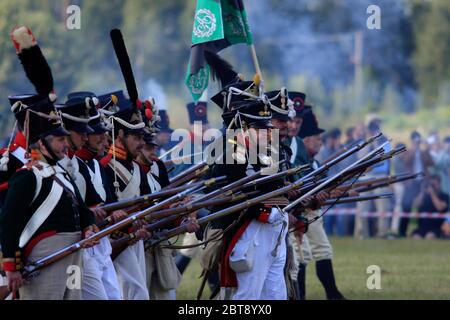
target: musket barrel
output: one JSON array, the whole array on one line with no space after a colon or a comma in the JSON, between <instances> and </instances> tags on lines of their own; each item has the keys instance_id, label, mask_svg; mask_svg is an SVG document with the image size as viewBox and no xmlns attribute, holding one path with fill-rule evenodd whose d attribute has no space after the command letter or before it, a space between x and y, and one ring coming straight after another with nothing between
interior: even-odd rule
<instances>
[{"instance_id":1,"label":"musket barrel","mask_svg":"<svg viewBox=\"0 0 450 320\"><path fill-rule=\"evenodd\" d=\"M381 150L390 142L387 141L372 151L346 168L342 170L334 176L328 179L311 190L307 192L294 201L283 209L287 212L291 210L307 197L321 190L332 182L333 182L356 166L361 163L367 159L369 159L376 154Z\"/></svg>"},{"instance_id":2,"label":"musket barrel","mask_svg":"<svg viewBox=\"0 0 450 320\"><path fill-rule=\"evenodd\" d=\"M72 253L80 249L86 243L92 241L96 241L110 234L127 226L135 221L144 217L152 212L160 210L170 204L181 200L192 192L196 191L201 185L197 185L181 192L146 209L130 216L98 232L91 236L69 246L67 246L45 257L31 263L24 267L23 276L25 278L35 271L47 265L59 260Z\"/></svg>"}]
</instances>

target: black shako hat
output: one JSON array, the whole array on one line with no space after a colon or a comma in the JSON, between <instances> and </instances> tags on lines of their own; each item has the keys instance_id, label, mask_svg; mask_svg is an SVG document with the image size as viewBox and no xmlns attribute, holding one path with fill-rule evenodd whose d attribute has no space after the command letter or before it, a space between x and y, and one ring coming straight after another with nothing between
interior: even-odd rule
<instances>
[{"instance_id":1,"label":"black shako hat","mask_svg":"<svg viewBox=\"0 0 450 320\"><path fill-rule=\"evenodd\" d=\"M301 92L289 91L289 99L292 100L293 105L295 112L295 117L302 118L305 107L306 96L305 94Z\"/></svg>"},{"instance_id":2,"label":"black shako hat","mask_svg":"<svg viewBox=\"0 0 450 320\"><path fill-rule=\"evenodd\" d=\"M160 118L159 126L160 132L164 132L171 133L174 131L170 128L170 120L168 115L167 110L159 110L159 114Z\"/></svg>"},{"instance_id":3,"label":"black shako hat","mask_svg":"<svg viewBox=\"0 0 450 320\"><path fill-rule=\"evenodd\" d=\"M203 101L198 101L196 104L192 102L186 105L188 112L189 118L189 122L191 125L195 123L193 122L199 121L203 124L207 124L208 123L207 112L207 102Z\"/></svg>"},{"instance_id":4,"label":"black shako hat","mask_svg":"<svg viewBox=\"0 0 450 320\"><path fill-rule=\"evenodd\" d=\"M234 120L234 127L241 128L245 126L253 128L258 128L262 129L269 128L274 128L271 122L272 114L268 105L262 100L255 100L253 101L242 102L239 106L236 105L231 111L223 113L222 117L224 120L226 125L230 125L230 123Z\"/></svg>"},{"instance_id":5,"label":"black shako hat","mask_svg":"<svg viewBox=\"0 0 450 320\"><path fill-rule=\"evenodd\" d=\"M278 91L274 91L266 92L265 95L267 96L268 100L272 113L272 117L279 120L283 121L287 121L292 118L293 118L295 114L292 101L289 99L288 90L284 87Z\"/></svg>"},{"instance_id":6,"label":"black shako hat","mask_svg":"<svg viewBox=\"0 0 450 320\"><path fill-rule=\"evenodd\" d=\"M325 132L325 130L318 127L318 123L316 115L313 112L311 106L305 106L306 111L305 109L303 116L303 122L300 130L298 136L303 139L303 138L320 134L324 132Z\"/></svg>"},{"instance_id":7,"label":"black shako hat","mask_svg":"<svg viewBox=\"0 0 450 320\"><path fill-rule=\"evenodd\" d=\"M49 101L48 97L43 97L42 99L36 100L30 105L23 107L19 107L13 112L24 134L28 139L29 144L32 144L43 138L50 135L57 136L65 136L69 135L62 125L60 116L58 115L52 102ZM16 96L18 99L20 96Z\"/></svg>"},{"instance_id":8,"label":"black shako hat","mask_svg":"<svg viewBox=\"0 0 450 320\"><path fill-rule=\"evenodd\" d=\"M55 105L60 114L65 128L70 131L74 131L78 133L92 134L95 131L88 125L90 118L90 109L95 107L90 97L82 95L78 95L78 93L68 94L68 100L64 104L60 105Z\"/></svg>"},{"instance_id":9,"label":"black shako hat","mask_svg":"<svg viewBox=\"0 0 450 320\"><path fill-rule=\"evenodd\" d=\"M85 99L86 104L89 104L89 119L88 126L94 130L93 134L99 134L107 132L109 130L99 111L100 105L101 107L100 101L95 94L91 92L84 91L82 92L74 92L68 94L68 99L79 98Z\"/></svg>"}]
</instances>

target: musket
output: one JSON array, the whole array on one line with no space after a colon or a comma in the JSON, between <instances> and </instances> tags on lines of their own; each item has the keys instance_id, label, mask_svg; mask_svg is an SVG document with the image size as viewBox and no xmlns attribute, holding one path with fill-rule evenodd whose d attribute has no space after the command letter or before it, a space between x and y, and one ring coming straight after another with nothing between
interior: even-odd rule
<instances>
[{"instance_id":1,"label":"musket","mask_svg":"<svg viewBox=\"0 0 450 320\"><path fill-rule=\"evenodd\" d=\"M354 145L346 151L338 155L328 162L324 163L317 169L311 172L302 178L309 179L312 177L316 177L328 171L332 167L338 163L349 157L353 154L359 151L376 140L382 136L382 133L378 133L364 141L359 142Z\"/></svg>"},{"instance_id":2,"label":"musket","mask_svg":"<svg viewBox=\"0 0 450 320\"><path fill-rule=\"evenodd\" d=\"M170 179L170 184L172 184L185 177L186 176L191 174L201 169L206 166L207 166L207 163L204 161L201 162L188 168L174 177Z\"/></svg>"},{"instance_id":3,"label":"musket","mask_svg":"<svg viewBox=\"0 0 450 320\"><path fill-rule=\"evenodd\" d=\"M263 174L262 170L261 170L250 175L237 180L236 181L225 186L215 190L209 193L194 199L187 204L190 204L202 201L205 199L213 198L217 196L225 196L232 195L234 192L246 189L250 187L254 187L258 185L266 183L286 177L286 176L295 174L299 172L310 166L308 165L285 170L281 172L270 175L263 177L259 177ZM274 165L279 166L287 160L282 160Z\"/></svg>"},{"instance_id":4,"label":"musket","mask_svg":"<svg viewBox=\"0 0 450 320\"><path fill-rule=\"evenodd\" d=\"M166 209L152 213L147 220L153 220L152 222L146 225L146 229L151 232L171 224L180 218L190 213L198 210L202 208L240 201L248 197L248 194L241 193L239 194L220 198L212 199L194 204L188 205L184 205L173 208ZM122 251L128 247L130 243L136 236L134 233L130 233L112 242L112 246L113 250L111 255L111 259L116 258Z\"/></svg>"},{"instance_id":5,"label":"musket","mask_svg":"<svg viewBox=\"0 0 450 320\"><path fill-rule=\"evenodd\" d=\"M198 185L181 192L146 209L133 214L122 220L80 241L65 247L45 257L29 263L22 269L22 277L27 278L40 269L53 263L58 261L74 252L79 250L88 243L99 240L104 237L109 235L114 232L120 230L138 220L144 218L151 213L162 209L176 202L182 201L185 197L201 188L205 188L205 186Z\"/></svg>"},{"instance_id":6,"label":"musket","mask_svg":"<svg viewBox=\"0 0 450 320\"><path fill-rule=\"evenodd\" d=\"M382 193L384 194L366 195L362 196L346 197L331 199L326 200L321 206L327 206L339 204L352 203L357 202L368 201L378 199L384 199L389 198L393 196L393 193Z\"/></svg>"},{"instance_id":7,"label":"musket","mask_svg":"<svg viewBox=\"0 0 450 320\"><path fill-rule=\"evenodd\" d=\"M166 189L161 190L161 191L145 195L133 197L126 199L121 200L116 202L103 205L98 207L108 212L119 210L138 204L143 203L150 203L158 199L167 197L175 194L185 190L193 186L182 186L174 188Z\"/></svg>"},{"instance_id":8,"label":"musket","mask_svg":"<svg viewBox=\"0 0 450 320\"><path fill-rule=\"evenodd\" d=\"M366 170L371 167L385 160L391 159L392 158L406 151L406 148L403 146L392 150L391 151L380 154L378 156L358 164L358 166L354 167L352 171L352 172L349 173L351 174L355 172L360 172Z\"/></svg>"},{"instance_id":9,"label":"musket","mask_svg":"<svg viewBox=\"0 0 450 320\"><path fill-rule=\"evenodd\" d=\"M329 187L334 183L338 183L340 179L345 178L346 175L359 164L373 158L375 156L382 152L384 147L390 142L387 141L364 156L342 170L330 178L326 179L326 180L307 192L300 196L300 197L293 201L287 206L282 211L288 212L295 208L298 205L306 198L315 194ZM336 158L337 159L343 155Z\"/></svg>"},{"instance_id":10,"label":"musket","mask_svg":"<svg viewBox=\"0 0 450 320\"><path fill-rule=\"evenodd\" d=\"M353 144L351 148L335 157L331 160L323 164L318 168L306 175L301 179L303 182L299 187L300 191L306 192L312 190L313 187L328 180L323 179L317 180L317 179L322 176L332 167L338 163L349 157L353 154L359 151L376 140L377 139L382 136L382 133L379 133L363 141ZM380 151L376 152L379 153Z\"/></svg>"},{"instance_id":11,"label":"musket","mask_svg":"<svg viewBox=\"0 0 450 320\"><path fill-rule=\"evenodd\" d=\"M359 188L371 186L376 185L380 183L384 183L390 181L394 181L400 177L400 175L388 175L390 176L385 176L378 178L376 178L360 181L353 183L351 183L343 184L333 190L339 191L346 190L350 187L353 191Z\"/></svg>"},{"instance_id":12,"label":"musket","mask_svg":"<svg viewBox=\"0 0 450 320\"><path fill-rule=\"evenodd\" d=\"M394 179L373 184L365 186L357 187L359 188L351 189L357 192L365 192L384 187L397 183L412 179L414 179L422 175L423 175L422 171L421 173L411 174L398 177L394 177Z\"/></svg>"},{"instance_id":13,"label":"musket","mask_svg":"<svg viewBox=\"0 0 450 320\"><path fill-rule=\"evenodd\" d=\"M172 196L189 188L193 188L199 186L205 186L207 187L217 183L223 182L227 178L224 176L197 182L190 185L186 185L170 189L166 189L167 187L162 190L158 192L146 195L131 198L122 200L114 203L104 205L98 207L109 212L126 208L127 213L133 213L141 210L147 206L147 205L152 204L155 200L165 198L169 196ZM113 222L111 216L109 216L97 225L101 230L105 226L110 224Z\"/></svg>"},{"instance_id":14,"label":"musket","mask_svg":"<svg viewBox=\"0 0 450 320\"><path fill-rule=\"evenodd\" d=\"M310 168L310 164L305 164L307 165L304 165L282 171L275 174L262 177L249 182L243 185L243 189L254 187L257 185L263 184L267 183L290 176L295 175Z\"/></svg>"},{"instance_id":15,"label":"musket","mask_svg":"<svg viewBox=\"0 0 450 320\"><path fill-rule=\"evenodd\" d=\"M286 186L240 203L208 215L197 220L198 225L204 225L214 220L219 219L239 211L246 209L269 199L284 195L292 190L297 189L303 185L305 181L318 174L328 170L328 168L337 163L351 154L358 151L368 144L370 143L381 135L377 135L372 137L366 141L355 146L345 153L335 159L313 171L307 175ZM173 237L187 232L186 226L181 225L181 226L168 230L157 232L154 238L146 241L146 247L150 247ZM380 151L376 148L373 152L360 160L361 162Z\"/></svg>"},{"instance_id":16,"label":"musket","mask_svg":"<svg viewBox=\"0 0 450 320\"><path fill-rule=\"evenodd\" d=\"M205 166L200 169L193 172L180 179L175 182L171 183L168 187L174 187L179 186L184 184L188 184L188 185L198 181L209 171L211 167L209 166Z\"/></svg>"},{"instance_id":17,"label":"musket","mask_svg":"<svg viewBox=\"0 0 450 320\"><path fill-rule=\"evenodd\" d=\"M180 217L176 214L182 213L186 213L186 208L197 208L200 204L200 208L206 207L203 201L210 199L214 199L215 206L228 203L232 200L222 201L213 198L220 197L228 197L233 195L233 193L242 188L247 183L257 180L261 175L261 170L252 174L213 191L191 200L186 205L165 210L163 214L160 212L155 212L147 216L146 221L165 218L165 221L156 222L153 227L166 225ZM116 247L121 249L115 249L115 253L122 252L126 245L133 237L133 235L127 235L118 240ZM188 211L191 212L197 210L197 209ZM232 198L236 200L241 198Z\"/></svg>"},{"instance_id":18,"label":"musket","mask_svg":"<svg viewBox=\"0 0 450 320\"><path fill-rule=\"evenodd\" d=\"M290 191L301 187L305 181L328 170L329 168L338 163L352 154L360 150L380 137L382 133L379 133L363 142L359 143L346 152L294 182L286 186L273 191L224 209L197 220L198 225L206 224L213 220L218 219L236 212L243 210L266 200L283 195ZM160 231L157 235L157 239L153 239L148 245L152 246L159 243L167 239L169 239L179 234L183 234L187 231L185 226L179 226L179 227L169 230ZM380 152L381 146L359 161L361 162Z\"/></svg>"},{"instance_id":19,"label":"musket","mask_svg":"<svg viewBox=\"0 0 450 320\"><path fill-rule=\"evenodd\" d=\"M385 199L389 198L393 196L393 193L383 193L385 194L366 195L362 196L346 197L340 197L328 199L326 201L322 202L318 202L316 206L315 202L313 205L309 204L305 206L302 207L305 209L311 209L316 210L322 207L328 206L332 206L340 204L353 203L358 202L369 201L379 199ZM307 222L309 223L314 222L319 217L317 217Z\"/></svg>"},{"instance_id":20,"label":"musket","mask_svg":"<svg viewBox=\"0 0 450 320\"><path fill-rule=\"evenodd\" d=\"M323 164L331 161L342 154L349 150L359 142L357 141L355 141L341 148L335 153L325 160L324 160L320 163Z\"/></svg>"},{"instance_id":21,"label":"musket","mask_svg":"<svg viewBox=\"0 0 450 320\"><path fill-rule=\"evenodd\" d=\"M340 178L341 181L345 181L350 179L358 175L361 176L362 174L372 170L373 166L379 163L389 159L405 151L406 150L402 147L390 151L386 153L384 152L380 152L376 155L359 163L350 170L344 176ZM330 191L330 189L335 189L337 185L332 185L334 186L328 188L327 191Z\"/></svg>"}]
</instances>

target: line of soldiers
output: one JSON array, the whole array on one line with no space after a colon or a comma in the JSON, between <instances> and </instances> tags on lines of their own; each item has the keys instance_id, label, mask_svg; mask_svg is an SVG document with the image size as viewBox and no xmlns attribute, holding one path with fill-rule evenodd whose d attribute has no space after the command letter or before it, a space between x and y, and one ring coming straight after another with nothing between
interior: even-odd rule
<instances>
[{"instance_id":1,"label":"line of soldiers","mask_svg":"<svg viewBox=\"0 0 450 320\"><path fill-rule=\"evenodd\" d=\"M128 92L128 99L121 90L97 96L91 92L72 92L64 104L56 104L51 71L31 31L22 26L14 30L12 38L25 72L36 89L36 94L10 96L11 110L17 120L18 129L14 139L4 150L0 166L2 209L0 216L0 241L3 255L2 264L9 290L19 299L100 299L119 300L174 299L187 261L182 254L175 263L173 247L161 227L152 233L145 219L134 219L136 212L145 212L166 202L156 202L106 211L107 205L176 188L165 165L157 156L158 144L154 138L160 119L154 100L140 101L129 61L120 31L112 30L111 36ZM321 146L321 129L311 106L305 105L306 94L299 92L289 92L285 87L275 91L262 92L261 80L244 81L230 65L215 53L205 51L205 57L222 89L210 99L222 109L223 134L206 147L202 145L200 149L209 161L201 171L194 166L177 174L183 176L187 191L165 208L169 210L185 206L190 214L177 216L163 228L180 227L187 234L182 248L199 247L204 278L201 290L207 278L215 295L222 299L305 299L305 272L307 264L314 259L318 278L323 285L328 299L345 299L336 286L332 263L332 248L323 228L319 204L337 196L323 190L304 197L302 205L290 210L284 210L304 195L295 185L321 166L314 159ZM37 275L24 279L22 275L28 264L51 255L82 239L82 248L39 270ZM208 181L200 194L192 195L188 193L204 177L219 180L225 177L227 185L218 189ZM132 217L133 223L102 238L91 240L95 235ZM206 106L201 103L190 107L206 124ZM209 195L219 202L189 211L198 199L209 200ZM234 184L244 180L250 185L244 189L234 188ZM287 174L290 170L304 166L311 169ZM126 245L118 251L116 244L126 238ZM249 200L238 204L233 202L242 195ZM78 275L81 279L69 285L69 279ZM230 139L227 129L233 129L235 134ZM196 170L193 177L185 173ZM257 176L262 180L245 180ZM163 115L167 128L168 119Z\"/></svg>"},{"instance_id":2,"label":"line of soldiers","mask_svg":"<svg viewBox=\"0 0 450 320\"><path fill-rule=\"evenodd\" d=\"M132 233L135 237L132 243L112 261L111 256L112 250L109 236L86 244L84 248L41 270L37 277L24 282L20 271L26 261L35 261L95 233L98 229L97 225L107 218L112 222L119 221L128 215L121 209L108 214L100 205L156 192L170 184L165 166L155 155L154 131L158 121L155 101L145 101L139 106L125 98L121 91L97 96L90 92L76 92L69 94L65 104L55 104L56 97L53 91L53 75L31 31L24 27L13 30L12 37L18 56L28 77L36 89L36 94L10 96L11 109L16 118L19 129L13 142L3 152L3 161L8 169L1 172L3 204L0 220L1 230L2 266L6 274L9 289L14 293L20 292L20 299L173 299L180 279L171 251L160 246L144 251L143 240L151 235L139 221L127 229L112 235L119 238L121 233ZM72 287L67 286L68 271L73 265L78 267L81 285ZM195 221L183 221L193 232L198 228Z\"/></svg>"}]
</instances>

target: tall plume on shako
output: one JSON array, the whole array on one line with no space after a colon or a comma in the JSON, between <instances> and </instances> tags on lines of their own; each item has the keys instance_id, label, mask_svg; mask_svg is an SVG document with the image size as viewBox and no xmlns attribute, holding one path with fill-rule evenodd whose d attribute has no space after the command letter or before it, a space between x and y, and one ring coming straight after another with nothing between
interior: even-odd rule
<instances>
[{"instance_id":1,"label":"tall plume on shako","mask_svg":"<svg viewBox=\"0 0 450 320\"><path fill-rule=\"evenodd\" d=\"M139 100L139 96L136 83L131 64L130 60L121 31L118 29L114 29L110 31L110 35L117 59L123 75L129 98L133 107L139 109L146 118L146 123L149 127L154 124L155 116L157 116L155 107L155 103L153 99L147 100L144 101L144 109L142 109L143 103Z\"/></svg>"},{"instance_id":2,"label":"tall plume on shako","mask_svg":"<svg viewBox=\"0 0 450 320\"><path fill-rule=\"evenodd\" d=\"M216 53L209 51L204 51L205 58L211 69L212 78L216 81L220 81L222 88L226 87L226 86L236 82L240 79L238 73L234 70L232 65L223 59Z\"/></svg>"},{"instance_id":3,"label":"tall plume on shako","mask_svg":"<svg viewBox=\"0 0 450 320\"><path fill-rule=\"evenodd\" d=\"M8 97L11 103L11 111L20 117L25 117L25 113L20 111L27 109L29 105L38 103L42 105L48 103L51 105L58 99L54 93L54 82L51 70L31 30L24 26L14 28L11 32L10 36L16 51L19 60L27 77L35 88L36 94L30 94L12 95ZM9 153L19 147L24 147L28 152L29 134L32 129L28 125L28 121L23 123L15 121L7 147L0 159L0 171L8 171ZM57 120L56 109L55 114L48 117L50 119ZM19 125L20 130L14 135L17 125Z\"/></svg>"},{"instance_id":4,"label":"tall plume on shako","mask_svg":"<svg viewBox=\"0 0 450 320\"><path fill-rule=\"evenodd\" d=\"M122 34L119 29L114 29L110 31L110 35L117 59L123 75L129 98L132 104L137 107L138 101L138 92L132 68Z\"/></svg>"},{"instance_id":5,"label":"tall plume on shako","mask_svg":"<svg viewBox=\"0 0 450 320\"><path fill-rule=\"evenodd\" d=\"M26 75L35 88L36 92L40 95L44 96L49 95L50 100L53 102L57 99L53 92L54 82L51 70L32 32L29 28L23 26L15 29L11 32L11 37L19 59L22 65Z\"/></svg>"}]
</instances>

